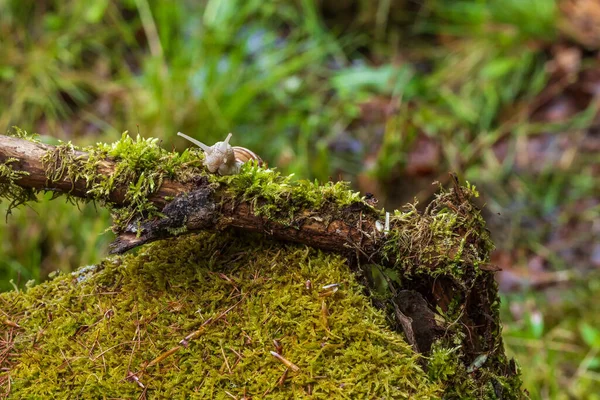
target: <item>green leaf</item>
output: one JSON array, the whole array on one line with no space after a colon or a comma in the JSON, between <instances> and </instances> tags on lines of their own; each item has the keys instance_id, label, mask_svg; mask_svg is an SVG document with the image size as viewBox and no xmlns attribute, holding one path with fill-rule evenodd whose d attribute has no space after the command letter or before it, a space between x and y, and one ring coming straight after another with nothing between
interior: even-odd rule
<instances>
[{"instance_id":1,"label":"green leaf","mask_svg":"<svg viewBox=\"0 0 600 400\"><path fill-rule=\"evenodd\" d=\"M102 19L104 15L109 2L108 0L94 0L96 1L89 2L84 18L86 22L91 23L98 23Z\"/></svg>"},{"instance_id":2,"label":"green leaf","mask_svg":"<svg viewBox=\"0 0 600 400\"><path fill-rule=\"evenodd\" d=\"M586 322L582 321L579 325L580 335L581 333L582 338L587 345L593 348L600 348L600 330L596 329Z\"/></svg>"},{"instance_id":3,"label":"green leaf","mask_svg":"<svg viewBox=\"0 0 600 400\"><path fill-rule=\"evenodd\" d=\"M411 79L413 74L409 66L397 66L389 64L381 67L361 66L353 67L343 70L335 75L331 80L332 85L337 89L341 96L355 96L356 92L365 91L378 94L392 94L401 90L406 86Z\"/></svg>"}]
</instances>

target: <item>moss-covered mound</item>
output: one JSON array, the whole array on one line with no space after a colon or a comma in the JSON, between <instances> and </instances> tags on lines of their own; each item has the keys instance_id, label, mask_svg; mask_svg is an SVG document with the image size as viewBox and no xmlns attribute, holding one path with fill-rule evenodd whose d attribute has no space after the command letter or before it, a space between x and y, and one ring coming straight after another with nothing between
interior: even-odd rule
<instances>
[{"instance_id":1,"label":"moss-covered mound","mask_svg":"<svg viewBox=\"0 0 600 400\"><path fill-rule=\"evenodd\" d=\"M398 334L386 328L383 314L373 308L342 258L303 247L225 234L215 235L202 234L156 243L145 247L138 254L111 258L97 266L83 268L70 275L60 275L49 282L21 292L0 294L0 307L4 323L0 325L4 359L0 377L10 385L10 398L135 398L143 394L151 398L336 398L435 398L441 396L441 387L424 373L411 349ZM273 350L294 365L288 365L272 355ZM339 284L338 290L322 286Z\"/></svg>"}]
</instances>

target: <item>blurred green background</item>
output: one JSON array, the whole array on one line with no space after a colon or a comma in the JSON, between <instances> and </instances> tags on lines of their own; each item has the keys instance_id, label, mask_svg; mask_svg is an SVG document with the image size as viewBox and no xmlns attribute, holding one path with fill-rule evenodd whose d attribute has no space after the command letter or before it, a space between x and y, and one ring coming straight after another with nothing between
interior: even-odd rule
<instances>
[{"instance_id":1,"label":"blurred green background","mask_svg":"<svg viewBox=\"0 0 600 400\"><path fill-rule=\"evenodd\" d=\"M433 181L447 182L449 170L478 185L497 248L492 259L504 270L497 277L503 296L504 337L507 351L520 362L526 387L534 399L600 398L600 385L600 153L600 2L593 0L381 0L209 1L0 0L0 132L14 125L40 134L45 143L70 140L79 145L116 141L124 131L162 139L163 147L181 151L190 144L175 136L179 130L211 144L234 132L233 143L251 148L279 170L302 178L350 180L358 191L374 193L388 210L416 198L424 205L435 192ZM102 260L111 239L109 214L91 204L79 208L60 199L41 197L38 203L14 211L0 227L0 291L24 286L28 280L41 281L57 268L66 271Z\"/></svg>"}]
</instances>

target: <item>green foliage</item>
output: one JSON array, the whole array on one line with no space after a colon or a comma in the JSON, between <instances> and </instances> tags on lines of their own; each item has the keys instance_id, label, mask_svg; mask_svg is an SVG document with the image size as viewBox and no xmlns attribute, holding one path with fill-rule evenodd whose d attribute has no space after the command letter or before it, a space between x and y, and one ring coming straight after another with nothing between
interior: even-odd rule
<instances>
[{"instance_id":1,"label":"green foliage","mask_svg":"<svg viewBox=\"0 0 600 400\"><path fill-rule=\"evenodd\" d=\"M13 209L7 219L11 225L0 230L0 277L0 291L12 289L14 285L22 288L30 279L38 283L46 279L49 273L58 269L65 272L71 271L81 266L100 262L105 255L105 250L114 236L111 232L105 232L110 225L109 211L101 207L97 207L92 203L75 205L68 201L53 198L51 192L44 195L37 195L37 202L29 202L24 206ZM8 209L7 201L0 204L0 215L4 215Z\"/></svg>"},{"instance_id":2,"label":"green foliage","mask_svg":"<svg viewBox=\"0 0 600 400\"><path fill-rule=\"evenodd\" d=\"M426 19L422 19L418 25L420 29L430 32L442 32L453 35L462 36L484 36L489 39L519 41L531 39L553 40L556 33L557 6L553 0L456 0L430 0L428 4L431 15Z\"/></svg>"},{"instance_id":3,"label":"green foliage","mask_svg":"<svg viewBox=\"0 0 600 400\"><path fill-rule=\"evenodd\" d=\"M292 158L291 170L307 177L318 174L318 178L327 178L325 174L307 168L305 161L315 153L315 147L308 136L319 130L325 130L331 119L345 113L337 101L330 98L329 85L323 85L323 79L334 73L323 66L331 59L343 56L336 39L329 34L313 19L305 16L315 14L315 4L309 2L269 5L254 1L242 3L226 2L207 2L206 6L189 3L176 9L169 4L151 3L151 19L143 25L150 42L151 56L145 59L140 79L127 82L133 86L127 109L131 114L126 118L141 124L149 136L172 139L177 131L189 132L209 144L222 139L226 131L234 131L236 143L253 149L270 162L276 161L282 149L296 154L299 158ZM320 117L321 105L331 101L332 108ZM290 34L282 37L278 30L290 28Z\"/></svg>"},{"instance_id":4,"label":"green foliage","mask_svg":"<svg viewBox=\"0 0 600 400\"><path fill-rule=\"evenodd\" d=\"M186 393L192 396L225 398L227 394L277 398L304 397L312 390L312 398L338 397L359 398L434 398L441 394L438 384L430 381L417 362L417 357L399 335L386 329L383 315L373 308L341 258L298 246L282 246L259 239L204 234L152 244L137 255L109 258L100 265L83 268L71 274L60 274L51 281L24 291L3 293L0 298L7 317L22 327L17 330L0 324L0 334L12 330L13 353L8 362L11 387L12 397L87 396L137 397L142 391L128 375L131 370L146 387L148 396L167 398ZM290 371L284 384L277 383L285 370L284 365L270 355L274 339L281 341L284 356L300 368L298 372ZM200 329L195 339L155 365L150 366L152 360L178 345L182 338ZM338 282L342 288L327 299L319 296L319 287ZM305 289L305 280L311 280L313 289ZM326 323L322 313L323 302L327 306Z\"/></svg>"},{"instance_id":5,"label":"green foliage","mask_svg":"<svg viewBox=\"0 0 600 400\"><path fill-rule=\"evenodd\" d=\"M383 142L373 174L384 181L394 176L398 168L406 166L406 155L413 148L414 140L424 133L441 146L443 162L450 170L466 174L471 179L490 168L481 162L487 157L491 157L492 145L509 130L517 129L521 132L540 132L540 126L528 120L529 114L516 111L535 98L548 83L547 55L534 40L550 40L556 32L556 5L554 0L466 1L431 0L426 2L427 16L416 19L413 27L414 33L443 35L447 41L443 46L424 41L409 53L418 59L427 58L427 72L414 72L398 94L409 106L400 107L398 114L387 120ZM490 171L497 178L497 168Z\"/></svg>"},{"instance_id":6,"label":"green foliage","mask_svg":"<svg viewBox=\"0 0 600 400\"><path fill-rule=\"evenodd\" d=\"M580 398L596 399L600 389L598 377L600 370L600 331L598 331L600 310L596 297L600 286L600 278L597 273L583 278L574 278L566 291L558 291L514 293L503 296L502 318L505 323L504 338L508 356L517 356L523 372L523 382L531 394L531 399L553 398L557 399ZM556 297L559 292L560 298Z\"/></svg>"},{"instance_id":7,"label":"green foliage","mask_svg":"<svg viewBox=\"0 0 600 400\"><path fill-rule=\"evenodd\" d=\"M32 123L43 118L52 128L57 128L59 120L73 115L75 107L84 107L96 97L108 94L116 88L108 72L112 69L120 69L123 57L134 43L133 26L124 30L125 20L121 16L118 4L100 1L89 7L75 1L50 1L43 4L33 1L6 0L0 3L0 55L3 61L0 71L0 91L5 94L0 100L0 131L4 130L13 123ZM88 122L95 120L91 114L84 117Z\"/></svg>"},{"instance_id":8,"label":"green foliage","mask_svg":"<svg viewBox=\"0 0 600 400\"><path fill-rule=\"evenodd\" d=\"M367 264L362 267L363 269L368 275L370 285L373 289L370 296L382 299L387 299L391 298L392 292L390 287L391 283L395 283L401 285L402 280L401 279L402 272L391 268L383 268L382 266L374 264Z\"/></svg>"}]
</instances>

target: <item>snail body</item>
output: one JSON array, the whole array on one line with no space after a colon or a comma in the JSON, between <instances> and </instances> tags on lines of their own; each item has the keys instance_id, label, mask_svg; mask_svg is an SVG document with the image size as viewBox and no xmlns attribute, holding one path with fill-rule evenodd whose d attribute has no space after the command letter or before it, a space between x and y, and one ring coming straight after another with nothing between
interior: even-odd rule
<instances>
[{"instance_id":1,"label":"snail body","mask_svg":"<svg viewBox=\"0 0 600 400\"><path fill-rule=\"evenodd\" d=\"M256 161L258 165L262 165L263 161L257 154L246 148L237 146L232 146L228 143L232 135L230 132L224 141L218 142L212 146L208 146L197 140L178 131L178 135L190 141L198 146L204 151L205 155L204 164L211 173L217 173L221 175L230 175L239 173L242 164L249 161Z\"/></svg>"}]
</instances>

